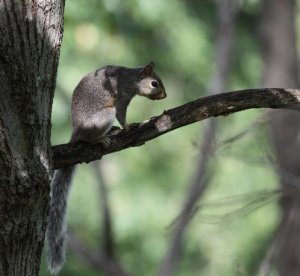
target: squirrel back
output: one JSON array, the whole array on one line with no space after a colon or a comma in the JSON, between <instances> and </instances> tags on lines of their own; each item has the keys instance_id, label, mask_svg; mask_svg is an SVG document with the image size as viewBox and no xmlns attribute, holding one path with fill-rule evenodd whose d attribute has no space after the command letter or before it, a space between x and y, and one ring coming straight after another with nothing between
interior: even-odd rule
<instances>
[{"instance_id":1,"label":"squirrel back","mask_svg":"<svg viewBox=\"0 0 300 276\"><path fill-rule=\"evenodd\" d=\"M126 121L126 113L128 105L133 97L136 95L144 96L152 100L157 100L165 98L166 94L163 83L159 77L154 71L154 63L152 61L144 67L138 68L130 68L108 65L88 74L82 79L74 90L72 98L71 115L73 130L70 142L74 143L80 141L91 143L102 143L104 147L109 145L110 141L105 135L109 132L116 118L124 129L128 129L128 125ZM47 253L50 272L55 274L59 272L65 260L66 234L66 223L67 201L75 166L60 169L55 171L51 186L51 197L49 214L48 219L47 237L48 249Z\"/></svg>"}]
</instances>

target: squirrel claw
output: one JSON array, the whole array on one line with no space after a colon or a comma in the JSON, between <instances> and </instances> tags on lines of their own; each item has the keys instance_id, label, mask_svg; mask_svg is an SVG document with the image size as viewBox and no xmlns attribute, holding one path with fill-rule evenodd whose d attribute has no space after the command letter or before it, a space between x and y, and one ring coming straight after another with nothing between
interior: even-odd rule
<instances>
[{"instance_id":1,"label":"squirrel claw","mask_svg":"<svg viewBox=\"0 0 300 276\"><path fill-rule=\"evenodd\" d=\"M106 149L110 146L111 142L111 139L107 137L104 137L102 141L101 142L102 144L104 149Z\"/></svg>"}]
</instances>

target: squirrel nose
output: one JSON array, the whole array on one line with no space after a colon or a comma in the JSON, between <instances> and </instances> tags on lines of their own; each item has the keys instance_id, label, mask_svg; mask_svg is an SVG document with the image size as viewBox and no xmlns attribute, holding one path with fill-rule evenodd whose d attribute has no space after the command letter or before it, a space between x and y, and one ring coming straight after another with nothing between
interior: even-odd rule
<instances>
[{"instance_id":1,"label":"squirrel nose","mask_svg":"<svg viewBox=\"0 0 300 276\"><path fill-rule=\"evenodd\" d=\"M167 97L167 95L164 89L163 89L161 93L160 94L160 99L163 99Z\"/></svg>"},{"instance_id":2,"label":"squirrel nose","mask_svg":"<svg viewBox=\"0 0 300 276\"><path fill-rule=\"evenodd\" d=\"M167 95L164 89L159 90L161 91L157 91L159 92L153 95L151 95L145 96L152 100L159 100L163 99L167 97Z\"/></svg>"}]
</instances>

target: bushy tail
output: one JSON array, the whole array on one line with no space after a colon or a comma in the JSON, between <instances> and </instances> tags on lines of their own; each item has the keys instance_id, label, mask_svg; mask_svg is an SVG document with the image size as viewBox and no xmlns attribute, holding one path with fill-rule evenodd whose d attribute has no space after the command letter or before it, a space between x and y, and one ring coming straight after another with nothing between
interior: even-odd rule
<instances>
[{"instance_id":1,"label":"bushy tail","mask_svg":"<svg viewBox=\"0 0 300 276\"><path fill-rule=\"evenodd\" d=\"M48 252L47 250L48 263L48 267L51 273L55 274L59 272L65 261L66 233L66 225L67 201L75 166L71 166L55 171L51 186L51 197L49 214L48 219L47 238Z\"/></svg>"}]
</instances>

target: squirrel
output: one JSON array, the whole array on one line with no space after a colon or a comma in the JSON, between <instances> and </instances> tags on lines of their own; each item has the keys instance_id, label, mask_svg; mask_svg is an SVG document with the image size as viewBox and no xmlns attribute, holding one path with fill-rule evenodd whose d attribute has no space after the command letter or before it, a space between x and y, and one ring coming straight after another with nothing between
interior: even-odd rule
<instances>
[{"instance_id":1,"label":"squirrel","mask_svg":"<svg viewBox=\"0 0 300 276\"><path fill-rule=\"evenodd\" d=\"M130 68L118 66L108 65L86 75L79 83L75 89L72 96L71 113L71 118L73 130L70 142L73 143L79 142L96 143L101 143L105 146L109 146L110 140L105 136L110 130L116 118L119 122L122 128L128 130L129 126L126 121L126 114L127 108L132 98L136 95L140 95L152 100L158 100L166 98L167 95L163 84L160 78L154 71L154 62L149 62L146 66L139 68ZM46 234L48 247L47 251L48 265L51 273L56 274L60 271L65 261L66 231L67 200L75 168L75 166L69 166L55 171L51 185L51 196L47 230Z\"/></svg>"}]
</instances>

